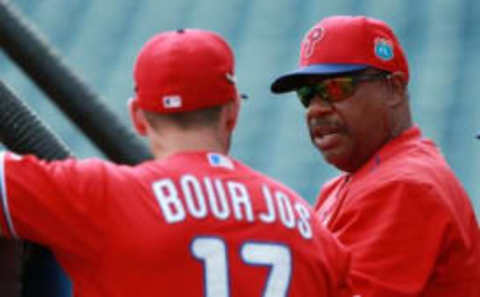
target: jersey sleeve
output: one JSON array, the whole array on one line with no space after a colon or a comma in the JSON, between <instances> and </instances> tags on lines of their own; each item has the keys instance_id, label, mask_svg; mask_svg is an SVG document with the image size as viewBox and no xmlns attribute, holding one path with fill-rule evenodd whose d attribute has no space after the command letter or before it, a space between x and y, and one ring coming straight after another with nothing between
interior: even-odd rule
<instances>
[{"instance_id":1,"label":"jersey sleeve","mask_svg":"<svg viewBox=\"0 0 480 297\"><path fill-rule=\"evenodd\" d=\"M365 194L356 197L345 206L332 228L342 243L349 247L352 252L352 263L351 280L354 291L362 296L377 297L409 297L418 296L425 285L433 270L434 265L442 248L442 244L446 231L449 227L449 215L439 202L436 192L430 185L411 182L391 182L377 187Z\"/></svg>"},{"instance_id":2,"label":"jersey sleeve","mask_svg":"<svg viewBox=\"0 0 480 297\"><path fill-rule=\"evenodd\" d=\"M4 151L0 156L0 184L1 188L0 197L1 204L0 221L4 235L8 237L31 240L40 244L53 247L57 250L70 253L78 253L80 249L84 255L87 250L93 251L100 246L98 241L102 238L103 231L101 225L104 209L102 201L103 183L101 181L104 177L104 165L102 161L93 159L83 161L71 160L48 162L40 160L33 156L20 156Z\"/></svg>"}]
</instances>

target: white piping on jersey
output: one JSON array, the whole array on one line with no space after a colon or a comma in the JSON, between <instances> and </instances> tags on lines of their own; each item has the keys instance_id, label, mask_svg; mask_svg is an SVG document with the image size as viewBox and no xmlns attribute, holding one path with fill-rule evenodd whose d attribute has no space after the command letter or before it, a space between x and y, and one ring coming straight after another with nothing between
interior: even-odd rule
<instances>
[{"instance_id":1,"label":"white piping on jersey","mask_svg":"<svg viewBox=\"0 0 480 297\"><path fill-rule=\"evenodd\" d=\"M18 239L13 223L10 213L8 205L8 201L6 185L5 170L5 157L6 153L7 152L4 151L0 152L0 182L1 180L0 189L0 198L3 206L5 219L6 219L9 230L12 236L16 239Z\"/></svg>"}]
</instances>

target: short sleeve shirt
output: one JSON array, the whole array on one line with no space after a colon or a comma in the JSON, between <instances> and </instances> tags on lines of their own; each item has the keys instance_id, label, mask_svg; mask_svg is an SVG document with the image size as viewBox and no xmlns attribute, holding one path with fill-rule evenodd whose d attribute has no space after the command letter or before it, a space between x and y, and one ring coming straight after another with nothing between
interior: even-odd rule
<instances>
[{"instance_id":1,"label":"short sleeve shirt","mask_svg":"<svg viewBox=\"0 0 480 297\"><path fill-rule=\"evenodd\" d=\"M6 152L0 158L1 203L0 222L2 233L9 237L31 240L49 247L72 278L75 297L168 296L338 296L349 293L344 282L349 263L349 254L321 225L306 202L290 189L225 155L208 152L179 153L162 160L150 161L134 167L117 165L96 159L46 162L31 156L19 156Z\"/></svg>"}]
</instances>

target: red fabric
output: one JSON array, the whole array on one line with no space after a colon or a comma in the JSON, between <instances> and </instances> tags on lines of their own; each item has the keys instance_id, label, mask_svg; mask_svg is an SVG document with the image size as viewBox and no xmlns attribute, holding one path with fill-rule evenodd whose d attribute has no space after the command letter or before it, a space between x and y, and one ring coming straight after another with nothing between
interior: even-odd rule
<instances>
[{"instance_id":1,"label":"red fabric","mask_svg":"<svg viewBox=\"0 0 480 297\"><path fill-rule=\"evenodd\" d=\"M352 252L352 270L351 279L354 290L364 297L441 297L446 296L480 297L480 246L479 227L468 196L438 150L432 142L421 137L419 127L413 127L386 145L362 168L352 175L343 175L326 184L321 190L315 208L323 222Z\"/></svg>"},{"instance_id":2,"label":"red fabric","mask_svg":"<svg viewBox=\"0 0 480 297\"><path fill-rule=\"evenodd\" d=\"M211 107L224 104L238 97L234 79L234 58L233 51L224 39L214 32L197 29L186 29L184 30L163 32L152 37L139 52L134 69L134 76L136 87L136 99L142 109L160 113L170 113L192 111L201 108Z\"/></svg>"},{"instance_id":3,"label":"red fabric","mask_svg":"<svg viewBox=\"0 0 480 297\"><path fill-rule=\"evenodd\" d=\"M335 296L348 293L344 280L348 269L349 255L321 225L306 202L293 192L280 184L225 156L203 152L193 152L173 155L163 161L150 161L136 167L120 166L94 159L82 161L73 160L47 163L30 156L17 158L10 154L5 155L3 177L5 194L1 198L8 203L8 210L1 216L10 216L13 223L11 234L49 246L73 280L74 294L81 297L164 296L204 296L210 283L217 287L226 286L230 296L261 296L267 287L280 279L280 286L288 284L288 292L277 296ZM226 205L221 205L222 197L226 198ZM206 279L207 273L214 281ZM229 279L222 282L222 276ZM215 213L213 204L218 206ZM228 295L214 294L219 297Z\"/></svg>"}]
</instances>

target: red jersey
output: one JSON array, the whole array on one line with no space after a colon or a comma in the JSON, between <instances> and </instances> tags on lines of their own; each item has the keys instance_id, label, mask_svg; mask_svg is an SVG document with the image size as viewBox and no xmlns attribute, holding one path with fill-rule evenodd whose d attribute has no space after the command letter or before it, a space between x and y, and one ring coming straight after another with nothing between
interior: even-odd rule
<instances>
[{"instance_id":1,"label":"red jersey","mask_svg":"<svg viewBox=\"0 0 480 297\"><path fill-rule=\"evenodd\" d=\"M321 191L315 208L323 222L352 252L352 271L351 278L353 289L364 297L411 297L415 296L430 297L480 297L480 246L479 227L470 201L465 191L433 143L421 137L421 133L418 127L413 127L386 145L364 166L354 174L341 176L326 184Z\"/></svg>"},{"instance_id":2,"label":"red jersey","mask_svg":"<svg viewBox=\"0 0 480 297\"><path fill-rule=\"evenodd\" d=\"M20 157L10 153L2 154L0 165L1 187L1 208L0 223L3 233L11 237L31 240L49 247L72 279L75 296L83 297L162 296L207 296L211 297L270 296L340 296L348 266L349 257L333 237L323 229L307 203L291 190L229 157L217 153L190 152L172 155L164 160L149 161L134 167L116 165L95 159L80 161L73 159L48 163L31 156Z\"/></svg>"}]
</instances>

